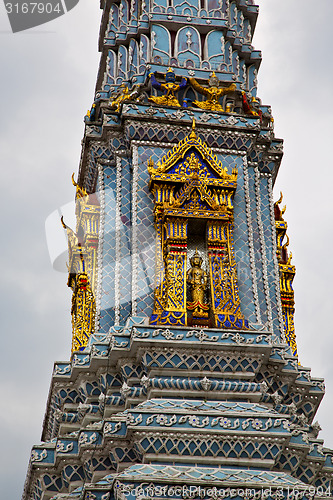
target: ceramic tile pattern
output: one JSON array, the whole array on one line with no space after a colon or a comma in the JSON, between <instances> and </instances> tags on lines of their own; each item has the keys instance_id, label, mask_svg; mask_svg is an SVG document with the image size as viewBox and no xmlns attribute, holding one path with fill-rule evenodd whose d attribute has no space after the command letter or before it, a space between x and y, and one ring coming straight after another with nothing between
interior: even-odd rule
<instances>
[{"instance_id":1,"label":"ceramic tile pattern","mask_svg":"<svg viewBox=\"0 0 333 500\"><path fill-rule=\"evenodd\" d=\"M115 239L116 196L116 167L108 166L104 168L104 181L105 191L104 195L105 203L105 217L103 241L103 260L101 273L102 273L101 301L100 324L100 328L101 332L107 332L114 321L115 317L114 313L115 291L114 287L115 275L115 260L116 256Z\"/></svg>"},{"instance_id":2,"label":"ceramic tile pattern","mask_svg":"<svg viewBox=\"0 0 333 500\"><path fill-rule=\"evenodd\" d=\"M258 221L257 216L257 202L255 194L255 172L253 168L249 166L248 170L249 182L250 200L252 219L253 241L254 252L255 256L256 272L257 283L258 297L260 309L261 320L264 325L268 321L267 312L267 304L264 290L263 275L263 269L262 254L260 238Z\"/></svg>"},{"instance_id":3,"label":"ceramic tile pattern","mask_svg":"<svg viewBox=\"0 0 333 500\"><path fill-rule=\"evenodd\" d=\"M276 285L275 260L273 244L273 238L275 238L275 229L271 223L270 191L268 185L268 181L266 177L261 177L260 180L261 215L262 219L264 234L266 249L266 255L267 275L269 287L269 293L271 302L273 326L275 335L279 338L280 336L280 324L278 314L276 295L277 292Z\"/></svg>"},{"instance_id":4,"label":"ceramic tile pattern","mask_svg":"<svg viewBox=\"0 0 333 500\"><path fill-rule=\"evenodd\" d=\"M154 296L155 244L155 231L153 223L153 200L148 188L149 176L147 169L147 162L150 157L156 163L167 153L171 146L161 144L147 143L138 147L137 211L137 244L138 252L135 259L137 267L137 294L136 301L137 315L151 316ZM238 171L237 189L234 200L234 248L237 267L239 292L242 312L247 320L258 327L255 309L249 250L249 238L245 206L244 175L244 155L219 153L218 157L231 173L232 167L237 167ZM132 310L132 268L133 248L132 191L133 187L132 160L123 158L121 169L121 190L120 201L121 219L119 268L120 316L120 324L124 325ZM115 248L116 184L116 166L104 167L106 213L105 218L105 235L103 247L102 297L100 326L105 332L111 327L114 321ZM275 329L278 333L280 327L277 312L275 283L273 279L275 272L273 259L272 232L270 226L270 216L269 196L266 177L260 177L260 196L261 204L259 208L263 225L268 278L270 283L269 295ZM267 323L267 299L264 292L262 251L257 216L257 205L255 185L255 173L252 167L248 167L248 172L251 209L251 220L253 235L253 247L255 259L255 271L261 319L261 324Z\"/></svg>"}]
</instances>

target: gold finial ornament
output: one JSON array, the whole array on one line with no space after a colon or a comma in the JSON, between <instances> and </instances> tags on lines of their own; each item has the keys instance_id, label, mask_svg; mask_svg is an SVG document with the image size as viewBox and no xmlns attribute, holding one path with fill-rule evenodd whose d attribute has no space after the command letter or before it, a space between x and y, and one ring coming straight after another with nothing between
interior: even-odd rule
<instances>
[{"instance_id":1,"label":"gold finial ornament","mask_svg":"<svg viewBox=\"0 0 333 500\"><path fill-rule=\"evenodd\" d=\"M67 234L68 242L68 246L69 258L71 258L72 253L72 249L74 249L78 244L78 239L76 234L70 227L65 224L63 215L62 217L61 215L61 223L64 229L66 230Z\"/></svg>"},{"instance_id":2,"label":"gold finial ornament","mask_svg":"<svg viewBox=\"0 0 333 500\"><path fill-rule=\"evenodd\" d=\"M148 160L147 165L148 171L149 173L153 172L154 168L154 161L153 161L151 156Z\"/></svg>"},{"instance_id":3,"label":"gold finial ornament","mask_svg":"<svg viewBox=\"0 0 333 500\"><path fill-rule=\"evenodd\" d=\"M278 201L276 203L277 205L281 204L281 203L283 199L283 194L281 190L280 192L280 197Z\"/></svg>"},{"instance_id":4,"label":"gold finial ornament","mask_svg":"<svg viewBox=\"0 0 333 500\"><path fill-rule=\"evenodd\" d=\"M191 138L189 139L195 139L197 138L195 130L196 126L195 120L193 117L192 124L192 130L189 137Z\"/></svg>"},{"instance_id":5,"label":"gold finial ornament","mask_svg":"<svg viewBox=\"0 0 333 500\"><path fill-rule=\"evenodd\" d=\"M75 175L73 172L71 179L72 179L72 183L75 188L76 186L76 195L78 198L82 198L88 196L88 194L86 190L78 185L79 184L75 181L74 176Z\"/></svg>"},{"instance_id":6,"label":"gold finial ornament","mask_svg":"<svg viewBox=\"0 0 333 500\"><path fill-rule=\"evenodd\" d=\"M287 241L286 242L282 247L282 249L283 249L287 250L286 249L289 245L290 242L288 234L286 234Z\"/></svg>"},{"instance_id":7,"label":"gold finial ornament","mask_svg":"<svg viewBox=\"0 0 333 500\"><path fill-rule=\"evenodd\" d=\"M61 217L61 223L64 229L67 229L68 226L64 223L64 219L62 215Z\"/></svg>"}]
</instances>

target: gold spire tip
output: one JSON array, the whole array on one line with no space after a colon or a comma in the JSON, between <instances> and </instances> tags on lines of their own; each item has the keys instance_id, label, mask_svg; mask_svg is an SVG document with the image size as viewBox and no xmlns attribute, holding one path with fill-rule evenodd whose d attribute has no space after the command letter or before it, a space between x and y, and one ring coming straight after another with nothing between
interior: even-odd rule
<instances>
[{"instance_id":1,"label":"gold spire tip","mask_svg":"<svg viewBox=\"0 0 333 500\"><path fill-rule=\"evenodd\" d=\"M61 216L61 223L64 229L67 229L67 226L64 222L64 218L65 217Z\"/></svg>"},{"instance_id":2,"label":"gold spire tip","mask_svg":"<svg viewBox=\"0 0 333 500\"><path fill-rule=\"evenodd\" d=\"M283 195L281 190L280 193L280 197L278 201L276 202L278 205L282 202L283 198Z\"/></svg>"},{"instance_id":3,"label":"gold spire tip","mask_svg":"<svg viewBox=\"0 0 333 500\"><path fill-rule=\"evenodd\" d=\"M75 186L76 188L77 184L75 181L74 177L75 173L73 173L71 177L73 186Z\"/></svg>"},{"instance_id":4,"label":"gold spire tip","mask_svg":"<svg viewBox=\"0 0 333 500\"><path fill-rule=\"evenodd\" d=\"M197 137L195 132L196 122L195 124L195 120L193 117L192 124L192 130L189 137L191 138L189 139L196 139Z\"/></svg>"}]
</instances>

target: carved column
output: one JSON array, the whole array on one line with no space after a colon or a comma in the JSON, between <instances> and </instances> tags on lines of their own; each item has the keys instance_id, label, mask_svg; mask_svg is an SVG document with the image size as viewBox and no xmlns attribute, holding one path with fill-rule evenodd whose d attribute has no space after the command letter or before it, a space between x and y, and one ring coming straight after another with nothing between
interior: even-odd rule
<instances>
[{"instance_id":1,"label":"carved column","mask_svg":"<svg viewBox=\"0 0 333 500\"><path fill-rule=\"evenodd\" d=\"M164 258L165 274L164 279L160 286L156 289L154 311L150 321L151 324L180 325L186 325L187 320L186 309L186 280L187 258L187 220L182 218L166 218L163 225L164 243Z\"/></svg>"},{"instance_id":2,"label":"carved column","mask_svg":"<svg viewBox=\"0 0 333 500\"><path fill-rule=\"evenodd\" d=\"M293 354L296 358L298 356L297 349L294 319L295 308L294 295L294 291L292 287L292 283L296 272L295 266L291 265L288 259L288 263L279 263L280 277L280 290L285 334L286 341L291 348Z\"/></svg>"},{"instance_id":3,"label":"carved column","mask_svg":"<svg viewBox=\"0 0 333 500\"><path fill-rule=\"evenodd\" d=\"M232 241L232 221L209 221L207 225L207 236L210 278L210 285L212 309L212 313L215 326L221 328L231 328L248 329L248 323L244 318L240 309L240 302L238 289L236 263L234 257Z\"/></svg>"}]
</instances>

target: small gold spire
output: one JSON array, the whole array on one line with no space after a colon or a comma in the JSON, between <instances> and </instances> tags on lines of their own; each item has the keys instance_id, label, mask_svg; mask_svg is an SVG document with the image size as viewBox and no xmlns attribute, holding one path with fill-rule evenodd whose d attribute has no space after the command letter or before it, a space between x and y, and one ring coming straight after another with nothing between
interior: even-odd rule
<instances>
[{"instance_id":1,"label":"small gold spire","mask_svg":"<svg viewBox=\"0 0 333 500\"><path fill-rule=\"evenodd\" d=\"M150 157L148 160L147 165L148 171L150 174L153 173L154 169L154 162L151 156Z\"/></svg>"},{"instance_id":2,"label":"small gold spire","mask_svg":"<svg viewBox=\"0 0 333 500\"><path fill-rule=\"evenodd\" d=\"M197 139L197 137L195 132L195 128L196 124L195 125L195 120L193 117L192 124L192 130L189 136L191 140L192 139Z\"/></svg>"},{"instance_id":3,"label":"small gold spire","mask_svg":"<svg viewBox=\"0 0 333 500\"><path fill-rule=\"evenodd\" d=\"M289 246L290 239L289 241L289 237L286 233L287 242L281 247L285 249Z\"/></svg>"},{"instance_id":4,"label":"small gold spire","mask_svg":"<svg viewBox=\"0 0 333 500\"><path fill-rule=\"evenodd\" d=\"M75 180L74 177L75 174L73 172L72 177L72 182L74 187L76 187L76 194L78 198L85 197L89 196L88 195L87 191L83 188L81 188Z\"/></svg>"},{"instance_id":5,"label":"small gold spire","mask_svg":"<svg viewBox=\"0 0 333 500\"><path fill-rule=\"evenodd\" d=\"M289 265L291 265L292 256L292 252L291 251L286 264Z\"/></svg>"},{"instance_id":6,"label":"small gold spire","mask_svg":"<svg viewBox=\"0 0 333 500\"><path fill-rule=\"evenodd\" d=\"M281 190L280 193L280 197L278 201L275 203L280 204L282 202L283 198L283 195Z\"/></svg>"},{"instance_id":7,"label":"small gold spire","mask_svg":"<svg viewBox=\"0 0 333 500\"><path fill-rule=\"evenodd\" d=\"M64 229L67 229L67 225L64 223L64 219L62 215L60 220Z\"/></svg>"}]
</instances>

